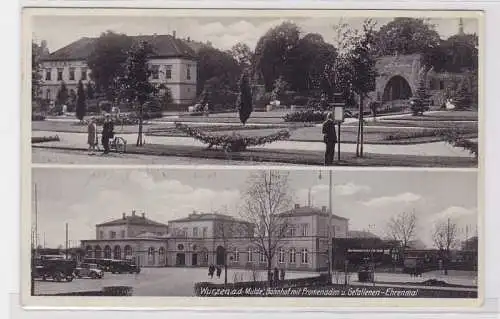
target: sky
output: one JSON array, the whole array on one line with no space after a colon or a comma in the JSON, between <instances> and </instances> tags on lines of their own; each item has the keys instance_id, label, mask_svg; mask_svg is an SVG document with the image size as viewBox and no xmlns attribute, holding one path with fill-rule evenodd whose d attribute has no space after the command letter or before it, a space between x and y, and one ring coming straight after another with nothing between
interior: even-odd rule
<instances>
[{"instance_id":1,"label":"sky","mask_svg":"<svg viewBox=\"0 0 500 319\"><path fill-rule=\"evenodd\" d=\"M101 16L80 16L76 15L66 16L34 16L32 23L32 32L36 43L46 39L49 48L52 52L82 37L97 37L103 32L109 30L130 35L171 34L175 30L178 37L185 38L189 37L193 40L205 42L209 41L216 47L223 50L230 49L235 43L242 42L254 49L258 40L268 29L277 25L286 20L295 22L300 28L303 34L313 32L321 34L327 42L335 43L335 33L333 26L342 21L348 23L354 28L361 28L365 17L340 18L337 12L336 16L308 17L257 17L253 16L229 17L188 17ZM458 29L459 17L454 18L429 18L429 23L433 24L442 38L446 38L457 33ZM478 33L478 19L467 18L463 20L465 33ZM378 27L389 22L393 18L381 18L374 18Z\"/></svg>"},{"instance_id":2,"label":"sky","mask_svg":"<svg viewBox=\"0 0 500 319\"><path fill-rule=\"evenodd\" d=\"M56 247L65 243L65 223L68 223L70 245L77 245L81 239L95 239L95 224L121 218L123 212L130 214L132 210L145 213L148 218L165 223L173 219L185 217L195 210L199 212L227 211L229 215L239 217L238 212L251 170L229 169L208 170L202 169L114 169L34 168L32 177L37 189L38 243L47 247ZM417 238L432 248L432 226L450 217L462 231L458 239L465 239L465 226L469 227L469 236L475 235L478 218L477 173L470 171L394 171L348 170L344 171L333 171L333 213L349 219L349 230L368 230L382 237L386 237L388 220L399 213L413 211L417 216ZM292 170L281 172L288 174L291 195L295 204L307 205L310 190L312 207L328 206L328 172L316 170ZM32 205L32 219L34 220L35 203L33 198ZM376 226L370 229L371 224Z\"/></svg>"}]
</instances>

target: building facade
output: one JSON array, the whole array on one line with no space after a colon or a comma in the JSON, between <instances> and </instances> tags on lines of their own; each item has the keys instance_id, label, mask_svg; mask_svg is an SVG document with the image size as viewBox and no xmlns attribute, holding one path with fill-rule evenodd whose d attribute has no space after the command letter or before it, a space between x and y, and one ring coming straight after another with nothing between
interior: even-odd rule
<instances>
[{"instance_id":1,"label":"building facade","mask_svg":"<svg viewBox=\"0 0 500 319\"><path fill-rule=\"evenodd\" d=\"M211 264L223 266L225 259L229 267L235 268L264 269L268 266L266 252L260 251L254 225L248 222L231 216L215 213L204 213L194 212L184 218L169 221L168 225L150 220L144 215L133 212L128 216L124 213L122 218L96 225L96 239L82 240L81 244L87 257L122 259L134 259L143 267L205 267ZM327 269L328 261L328 234L333 241L348 236L348 219L332 214L331 216L326 208L302 207L296 205L292 210L279 214L286 225L286 233L276 244L271 266L291 270L321 271ZM327 225L331 217L332 228L329 233Z\"/></svg>"},{"instance_id":2,"label":"building facade","mask_svg":"<svg viewBox=\"0 0 500 319\"><path fill-rule=\"evenodd\" d=\"M154 54L148 63L152 72L151 82L158 85L162 84L170 89L174 104L190 104L196 97L197 73L197 66L196 51L192 48L190 39L177 39L174 35L163 35L135 36L131 37L135 42L146 41L153 46ZM87 63L88 58L94 49L96 38L90 38L84 37L52 53L45 56L41 59L41 97L46 100L55 101L62 82L64 82L70 94L77 92L77 85L80 80L86 85L91 79L91 73ZM193 42L193 46L199 43Z\"/></svg>"}]
</instances>

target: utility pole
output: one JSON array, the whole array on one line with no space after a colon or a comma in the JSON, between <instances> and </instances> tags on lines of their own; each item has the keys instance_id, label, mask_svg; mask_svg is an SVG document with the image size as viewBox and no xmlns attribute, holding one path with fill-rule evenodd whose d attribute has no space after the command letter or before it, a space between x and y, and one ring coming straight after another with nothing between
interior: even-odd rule
<instances>
[{"instance_id":1,"label":"utility pole","mask_svg":"<svg viewBox=\"0 0 500 319\"><path fill-rule=\"evenodd\" d=\"M332 238L331 234L332 228L332 217L333 213L332 200L332 192L333 188L332 177L332 170L329 170L329 208L328 229L328 274L330 282L331 284L332 278L332 247Z\"/></svg>"},{"instance_id":2,"label":"utility pole","mask_svg":"<svg viewBox=\"0 0 500 319\"><path fill-rule=\"evenodd\" d=\"M67 260L68 258L68 223L66 223L65 232L65 254Z\"/></svg>"},{"instance_id":3,"label":"utility pole","mask_svg":"<svg viewBox=\"0 0 500 319\"><path fill-rule=\"evenodd\" d=\"M37 186L38 185L34 184L34 189L35 211L35 232L32 239L31 261L31 290L31 295L34 296L35 294L35 284L34 277L36 269L35 255L37 254L37 217L38 213L37 192Z\"/></svg>"}]
</instances>

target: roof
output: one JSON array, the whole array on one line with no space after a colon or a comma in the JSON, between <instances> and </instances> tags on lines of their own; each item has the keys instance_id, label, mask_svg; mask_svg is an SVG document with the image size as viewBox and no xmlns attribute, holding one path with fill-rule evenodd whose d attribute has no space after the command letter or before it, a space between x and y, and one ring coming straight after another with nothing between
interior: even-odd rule
<instances>
[{"instance_id":1,"label":"roof","mask_svg":"<svg viewBox=\"0 0 500 319\"><path fill-rule=\"evenodd\" d=\"M130 36L136 43L140 41L146 41L151 44L155 52L154 58L182 57L192 59L196 58L196 51L189 45L188 45L186 40L175 38L171 35L142 35L138 36ZM77 60L86 60L90 55L93 52L97 38L83 37L52 53L43 59L46 61Z\"/></svg>"},{"instance_id":2,"label":"roof","mask_svg":"<svg viewBox=\"0 0 500 319\"><path fill-rule=\"evenodd\" d=\"M134 215L130 215L128 216L124 216L121 218L99 224L96 225L99 226L105 226L126 225L139 225L154 226L158 226L167 227L167 225L162 223L151 220L144 216Z\"/></svg>"},{"instance_id":3,"label":"roof","mask_svg":"<svg viewBox=\"0 0 500 319\"><path fill-rule=\"evenodd\" d=\"M330 214L326 209L326 207L321 209L319 208L307 206L302 206L304 207L296 207L290 210L284 212L279 215L286 217L303 216L310 216L312 215L328 217ZM332 217L336 219L344 220L348 220L349 219L333 214L331 214Z\"/></svg>"},{"instance_id":4,"label":"roof","mask_svg":"<svg viewBox=\"0 0 500 319\"><path fill-rule=\"evenodd\" d=\"M182 218L169 221L170 223L175 222L182 222L203 221L230 221L242 223L249 223L249 222L239 219L229 215L226 215L218 213L201 213L195 212L190 214L188 215L190 216Z\"/></svg>"},{"instance_id":5,"label":"roof","mask_svg":"<svg viewBox=\"0 0 500 319\"><path fill-rule=\"evenodd\" d=\"M379 239L380 238L376 235L368 231L363 231L351 230L349 231L348 232L348 238L375 238Z\"/></svg>"}]
</instances>

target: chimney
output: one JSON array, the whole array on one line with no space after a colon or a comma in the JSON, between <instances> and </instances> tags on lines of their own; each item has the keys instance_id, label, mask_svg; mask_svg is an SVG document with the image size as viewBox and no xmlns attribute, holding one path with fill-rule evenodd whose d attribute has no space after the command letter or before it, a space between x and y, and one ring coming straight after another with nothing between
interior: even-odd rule
<instances>
[{"instance_id":1,"label":"chimney","mask_svg":"<svg viewBox=\"0 0 500 319\"><path fill-rule=\"evenodd\" d=\"M126 213L123 213L122 216L122 217L125 221L126 217Z\"/></svg>"},{"instance_id":2,"label":"chimney","mask_svg":"<svg viewBox=\"0 0 500 319\"><path fill-rule=\"evenodd\" d=\"M173 38L176 38L176 31L174 30L173 29L172 34Z\"/></svg>"},{"instance_id":3,"label":"chimney","mask_svg":"<svg viewBox=\"0 0 500 319\"><path fill-rule=\"evenodd\" d=\"M326 206L322 206L322 212L325 213L327 212L327 207Z\"/></svg>"},{"instance_id":4,"label":"chimney","mask_svg":"<svg viewBox=\"0 0 500 319\"><path fill-rule=\"evenodd\" d=\"M191 40L189 36L187 38L188 43L189 42L191 41Z\"/></svg>"},{"instance_id":5,"label":"chimney","mask_svg":"<svg viewBox=\"0 0 500 319\"><path fill-rule=\"evenodd\" d=\"M142 218L145 219L145 213L142 213Z\"/></svg>"},{"instance_id":6,"label":"chimney","mask_svg":"<svg viewBox=\"0 0 500 319\"><path fill-rule=\"evenodd\" d=\"M135 217L135 215L136 211L134 210L132 210L132 216Z\"/></svg>"},{"instance_id":7,"label":"chimney","mask_svg":"<svg viewBox=\"0 0 500 319\"><path fill-rule=\"evenodd\" d=\"M298 209L296 208L300 208L300 204L295 204L295 208Z\"/></svg>"}]
</instances>

